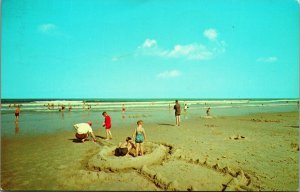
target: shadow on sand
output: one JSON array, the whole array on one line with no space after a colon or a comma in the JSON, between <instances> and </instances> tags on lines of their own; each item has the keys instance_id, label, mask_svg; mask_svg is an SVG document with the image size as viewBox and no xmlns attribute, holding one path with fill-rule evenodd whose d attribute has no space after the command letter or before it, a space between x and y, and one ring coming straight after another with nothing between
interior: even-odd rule
<instances>
[{"instance_id":1,"label":"shadow on sand","mask_svg":"<svg viewBox=\"0 0 300 192\"><path fill-rule=\"evenodd\" d=\"M286 127L295 128L299 128L299 126L284 126Z\"/></svg>"},{"instance_id":2,"label":"shadow on sand","mask_svg":"<svg viewBox=\"0 0 300 192\"><path fill-rule=\"evenodd\" d=\"M75 143L84 143L82 142L78 139L67 139L70 140Z\"/></svg>"},{"instance_id":3,"label":"shadow on sand","mask_svg":"<svg viewBox=\"0 0 300 192\"><path fill-rule=\"evenodd\" d=\"M96 138L105 139L106 139L106 137L100 136L95 136Z\"/></svg>"},{"instance_id":4,"label":"shadow on sand","mask_svg":"<svg viewBox=\"0 0 300 192\"><path fill-rule=\"evenodd\" d=\"M158 123L158 125L169 126L176 126L174 124L162 123Z\"/></svg>"}]
</instances>

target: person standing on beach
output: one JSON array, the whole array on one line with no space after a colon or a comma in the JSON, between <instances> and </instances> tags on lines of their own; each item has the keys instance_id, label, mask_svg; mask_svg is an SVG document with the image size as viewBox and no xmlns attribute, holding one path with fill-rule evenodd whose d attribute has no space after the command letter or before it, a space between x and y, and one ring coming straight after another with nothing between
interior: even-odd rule
<instances>
[{"instance_id":1,"label":"person standing on beach","mask_svg":"<svg viewBox=\"0 0 300 192\"><path fill-rule=\"evenodd\" d=\"M180 126L180 116L181 110L180 109L180 105L177 99L175 102L175 103L174 107L176 120L176 125L174 126Z\"/></svg>"},{"instance_id":2,"label":"person standing on beach","mask_svg":"<svg viewBox=\"0 0 300 192\"><path fill-rule=\"evenodd\" d=\"M188 107L186 103L184 106L184 111L186 112Z\"/></svg>"},{"instance_id":3,"label":"person standing on beach","mask_svg":"<svg viewBox=\"0 0 300 192\"><path fill-rule=\"evenodd\" d=\"M207 116L210 116L210 112L211 108L209 106L208 109L206 111Z\"/></svg>"},{"instance_id":4,"label":"person standing on beach","mask_svg":"<svg viewBox=\"0 0 300 192\"><path fill-rule=\"evenodd\" d=\"M72 109L72 105L70 103L69 105L69 111L73 110Z\"/></svg>"},{"instance_id":5,"label":"person standing on beach","mask_svg":"<svg viewBox=\"0 0 300 192\"><path fill-rule=\"evenodd\" d=\"M126 110L125 106L126 105L122 104L122 112L124 113Z\"/></svg>"},{"instance_id":6,"label":"person standing on beach","mask_svg":"<svg viewBox=\"0 0 300 192\"><path fill-rule=\"evenodd\" d=\"M103 123L103 127L105 127L106 131L106 140L112 139L112 135L110 130L111 128L111 119L109 115L108 116L107 112L103 112L102 114L104 118L105 118Z\"/></svg>"},{"instance_id":7,"label":"person standing on beach","mask_svg":"<svg viewBox=\"0 0 300 192\"><path fill-rule=\"evenodd\" d=\"M15 116L17 122L20 114L20 106L17 106L15 112Z\"/></svg>"},{"instance_id":8,"label":"person standing on beach","mask_svg":"<svg viewBox=\"0 0 300 192\"><path fill-rule=\"evenodd\" d=\"M75 133L76 138L80 140L82 142L83 142L89 137L89 133L90 133L92 137L94 142L96 142L96 139L91 126L92 126L92 122L88 121L90 122L85 123L81 123L73 125L73 126L76 130L76 135Z\"/></svg>"},{"instance_id":9,"label":"person standing on beach","mask_svg":"<svg viewBox=\"0 0 300 192\"><path fill-rule=\"evenodd\" d=\"M135 130L133 136L134 139L135 137L136 149L136 155L134 156L138 156L139 155L139 151L141 152L140 155L142 156L144 152L143 147L143 143L146 139L146 134L144 128L142 126L143 122L144 121L141 120L137 121L137 123L138 127Z\"/></svg>"}]
</instances>

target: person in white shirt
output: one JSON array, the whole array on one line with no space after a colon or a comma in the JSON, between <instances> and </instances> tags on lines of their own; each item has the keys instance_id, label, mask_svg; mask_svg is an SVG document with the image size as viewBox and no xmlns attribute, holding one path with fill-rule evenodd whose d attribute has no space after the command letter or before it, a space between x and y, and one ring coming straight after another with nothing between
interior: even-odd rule
<instances>
[{"instance_id":1,"label":"person in white shirt","mask_svg":"<svg viewBox=\"0 0 300 192\"><path fill-rule=\"evenodd\" d=\"M76 130L76 134L75 135L77 139L81 140L81 142L83 142L89 137L89 133L90 133L92 137L94 142L96 142L96 139L91 126L92 126L92 122L88 121L90 122L85 123L81 123L73 125L73 126Z\"/></svg>"}]
</instances>

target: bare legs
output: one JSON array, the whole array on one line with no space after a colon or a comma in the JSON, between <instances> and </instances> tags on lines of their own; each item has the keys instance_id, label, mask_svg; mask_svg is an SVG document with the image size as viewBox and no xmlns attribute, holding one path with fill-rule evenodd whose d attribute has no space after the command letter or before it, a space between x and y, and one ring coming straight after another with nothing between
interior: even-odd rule
<instances>
[{"instance_id":1,"label":"bare legs","mask_svg":"<svg viewBox=\"0 0 300 192\"><path fill-rule=\"evenodd\" d=\"M112 139L112 135L110 129L106 129L106 140Z\"/></svg>"},{"instance_id":2,"label":"bare legs","mask_svg":"<svg viewBox=\"0 0 300 192\"><path fill-rule=\"evenodd\" d=\"M141 155L142 157L144 152L143 149L143 143L140 143L140 147Z\"/></svg>"},{"instance_id":3,"label":"bare legs","mask_svg":"<svg viewBox=\"0 0 300 192\"><path fill-rule=\"evenodd\" d=\"M176 126L180 126L180 116L178 116L180 115L176 116Z\"/></svg>"},{"instance_id":4,"label":"bare legs","mask_svg":"<svg viewBox=\"0 0 300 192\"><path fill-rule=\"evenodd\" d=\"M135 156L137 157L139 152L140 144L141 143L137 143L136 146L136 155Z\"/></svg>"},{"instance_id":5,"label":"bare legs","mask_svg":"<svg viewBox=\"0 0 300 192\"><path fill-rule=\"evenodd\" d=\"M143 144L144 143L136 143L136 156L135 154L136 158L139 154L139 150L142 157L144 155Z\"/></svg>"}]
</instances>

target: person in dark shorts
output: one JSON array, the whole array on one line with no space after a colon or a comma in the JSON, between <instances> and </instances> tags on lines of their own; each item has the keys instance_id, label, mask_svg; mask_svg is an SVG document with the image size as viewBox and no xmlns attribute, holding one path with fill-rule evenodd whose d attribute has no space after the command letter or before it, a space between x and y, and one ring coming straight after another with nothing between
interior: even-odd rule
<instances>
[{"instance_id":1,"label":"person in dark shorts","mask_svg":"<svg viewBox=\"0 0 300 192\"><path fill-rule=\"evenodd\" d=\"M122 143L120 143L118 148L115 149L115 156L124 156L128 154L132 148L135 148L134 144L131 138L132 137L127 137L126 140L126 142Z\"/></svg>"},{"instance_id":2,"label":"person in dark shorts","mask_svg":"<svg viewBox=\"0 0 300 192\"><path fill-rule=\"evenodd\" d=\"M16 111L15 109L15 114L16 120L17 122L20 114L20 106L17 106Z\"/></svg>"},{"instance_id":3,"label":"person in dark shorts","mask_svg":"<svg viewBox=\"0 0 300 192\"><path fill-rule=\"evenodd\" d=\"M177 101L176 99L174 107L176 120L176 125L174 126L180 126L180 115L181 111L179 101L178 103L178 99Z\"/></svg>"}]
</instances>

